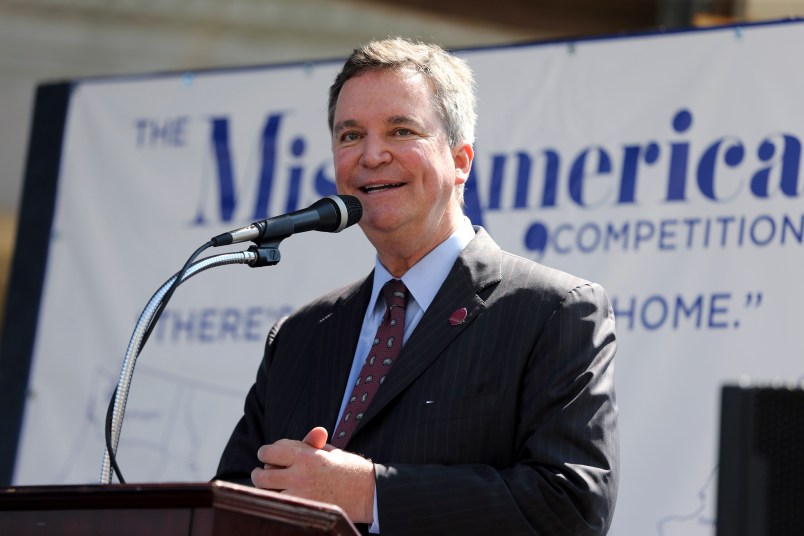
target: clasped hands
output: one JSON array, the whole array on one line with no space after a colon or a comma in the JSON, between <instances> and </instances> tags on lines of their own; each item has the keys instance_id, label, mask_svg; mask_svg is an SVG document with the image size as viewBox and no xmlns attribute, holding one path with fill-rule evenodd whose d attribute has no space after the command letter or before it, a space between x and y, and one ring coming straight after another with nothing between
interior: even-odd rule
<instances>
[{"instance_id":1,"label":"clasped hands","mask_svg":"<svg viewBox=\"0 0 804 536\"><path fill-rule=\"evenodd\" d=\"M372 462L358 455L337 448L327 443L328 433L322 426L312 429L302 441L283 439L269 445L263 445L257 452L258 458L265 466L253 469L251 476L253 484L259 488L286 493L298 497L334 504L342 508L352 521L358 523L373 523L374 469Z\"/></svg>"}]
</instances>

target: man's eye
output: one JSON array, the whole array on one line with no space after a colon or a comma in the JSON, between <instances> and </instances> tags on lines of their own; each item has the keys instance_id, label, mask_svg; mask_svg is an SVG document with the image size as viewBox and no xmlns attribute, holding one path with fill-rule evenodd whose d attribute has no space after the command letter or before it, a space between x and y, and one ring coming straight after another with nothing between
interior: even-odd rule
<instances>
[{"instance_id":1,"label":"man's eye","mask_svg":"<svg viewBox=\"0 0 804 536\"><path fill-rule=\"evenodd\" d=\"M359 138L359 134L355 132L345 132L340 138L342 142L348 142L357 140Z\"/></svg>"},{"instance_id":2,"label":"man's eye","mask_svg":"<svg viewBox=\"0 0 804 536\"><path fill-rule=\"evenodd\" d=\"M413 133L410 129L404 128L399 128L394 131L395 136L409 136L413 134Z\"/></svg>"}]
</instances>

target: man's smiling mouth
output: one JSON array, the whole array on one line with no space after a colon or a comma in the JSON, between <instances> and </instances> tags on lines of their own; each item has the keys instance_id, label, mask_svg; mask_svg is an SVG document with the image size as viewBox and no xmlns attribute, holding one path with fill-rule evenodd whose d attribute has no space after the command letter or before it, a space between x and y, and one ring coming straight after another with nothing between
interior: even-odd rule
<instances>
[{"instance_id":1,"label":"man's smiling mouth","mask_svg":"<svg viewBox=\"0 0 804 536\"><path fill-rule=\"evenodd\" d=\"M404 183L389 183L391 184L374 185L361 187L360 190L363 192L368 194L386 190L392 188L396 188L404 185Z\"/></svg>"}]
</instances>

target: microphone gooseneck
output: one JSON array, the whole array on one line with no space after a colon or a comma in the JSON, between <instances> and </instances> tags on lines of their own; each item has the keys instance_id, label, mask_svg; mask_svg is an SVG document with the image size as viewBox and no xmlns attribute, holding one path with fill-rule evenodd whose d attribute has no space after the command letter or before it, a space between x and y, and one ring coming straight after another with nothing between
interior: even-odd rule
<instances>
[{"instance_id":1,"label":"microphone gooseneck","mask_svg":"<svg viewBox=\"0 0 804 536\"><path fill-rule=\"evenodd\" d=\"M216 236L196 250L178 273L165 283L151 299L143 312L131 337L118 384L110 401L106 416L105 437L106 446L102 463L100 483L111 484L112 472L116 474L121 484L125 482L117 463L116 456L128 394L136 360L175 290L184 280L208 268L235 263L257 267L273 265L280 261L278 245L281 240L295 233L313 230L329 232L338 232L358 222L362 215L362 205L356 197L347 195L333 195L316 201L308 208L253 223L249 226ZM199 254L210 246L218 246L242 242L248 240L256 241L247 251L220 255L195 261Z\"/></svg>"}]
</instances>

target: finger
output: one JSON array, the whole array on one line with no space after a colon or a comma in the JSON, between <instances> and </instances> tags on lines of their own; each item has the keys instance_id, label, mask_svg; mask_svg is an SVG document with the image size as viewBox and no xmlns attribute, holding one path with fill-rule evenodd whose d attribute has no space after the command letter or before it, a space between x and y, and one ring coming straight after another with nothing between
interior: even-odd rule
<instances>
[{"instance_id":1,"label":"finger","mask_svg":"<svg viewBox=\"0 0 804 536\"><path fill-rule=\"evenodd\" d=\"M277 470L267 469L261 469L258 467L253 470L251 474L251 479L254 486L258 488L281 492L285 490L279 484L278 480L273 477L277 474Z\"/></svg>"},{"instance_id":2,"label":"finger","mask_svg":"<svg viewBox=\"0 0 804 536\"><path fill-rule=\"evenodd\" d=\"M303 442L317 449L321 449L326 446L328 437L328 433L326 429L322 427L315 427L307 434L303 440Z\"/></svg>"},{"instance_id":3,"label":"finger","mask_svg":"<svg viewBox=\"0 0 804 536\"><path fill-rule=\"evenodd\" d=\"M282 440L270 445L263 445L257 452L258 459L265 464L277 467L288 467L293 464L298 454L298 446L301 442L291 442L286 440Z\"/></svg>"}]
</instances>

